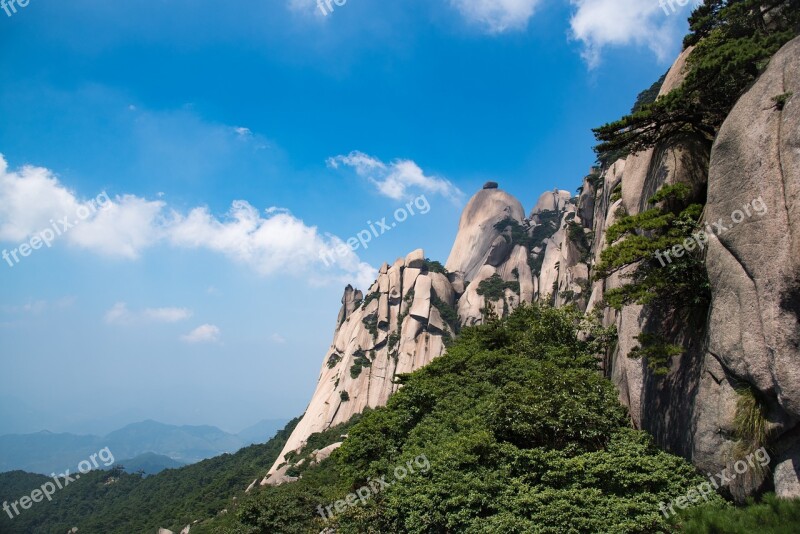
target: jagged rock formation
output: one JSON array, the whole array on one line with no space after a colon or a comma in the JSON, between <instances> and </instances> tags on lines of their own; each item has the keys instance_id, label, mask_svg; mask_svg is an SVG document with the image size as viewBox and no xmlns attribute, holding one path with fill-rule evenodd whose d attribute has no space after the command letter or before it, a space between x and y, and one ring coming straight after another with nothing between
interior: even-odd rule
<instances>
[{"instance_id":1,"label":"jagged rock formation","mask_svg":"<svg viewBox=\"0 0 800 534\"><path fill-rule=\"evenodd\" d=\"M718 474L735 458L738 391L744 386L752 388L766 408L773 461L768 472L750 473L731 484L730 493L739 498L773 485L779 496L800 497L800 253L800 109L795 95L778 110L774 96L800 93L800 37L786 45L731 112L712 147L706 140L689 134L679 135L601 170L593 168L576 197L560 189L542 194L527 218L521 203L489 181L466 205L446 268L426 260L421 249L381 268L379 277L365 295L349 286L345 291L333 343L324 360L318 386L306 413L262 485L289 481L284 455L301 447L310 435L345 421L368 407L382 406L398 387L393 376L418 369L443 353L445 341L465 325L480 324L489 308L502 318L523 302L548 302L558 306L573 304L588 313L598 313L606 326L617 326L618 342L603 362L603 371L615 383L636 427L648 430L662 447L687 458L704 471ZM592 271L607 244L606 233L622 213L633 215L649 208L648 199L664 185L685 183L699 202L707 190L705 222L731 218L731 214L759 197L769 211L709 240L706 259L712 294L710 313L682 319L648 306L630 305L617 312L603 304L605 293L625 284L632 267L592 282ZM673 359L667 376L655 375L642 360L629 357L640 333L669 332L670 342L681 346L685 354ZM664 95L681 84L690 49L681 54L666 77L659 94Z\"/></svg>"},{"instance_id":2,"label":"jagged rock formation","mask_svg":"<svg viewBox=\"0 0 800 534\"><path fill-rule=\"evenodd\" d=\"M349 286L345 290L332 345L324 359L318 385L304 416L291 435L281 455L261 485L278 484L292 480L286 473L285 454L302 447L309 436L346 421L366 408L382 406L399 386L394 376L418 369L443 353L445 340L454 335L457 328L454 304L463 291L463 284L458 277L447 277L438 266L427 261L422 250L415 250L392 265L384 264L379 271L379 277L365 295Z\"/></svg>"},{"instance_id":3,"label":"jagged rock formation","mask_svg":"<svg viewBox=\"0 0 800 534\"><path fill-rule=\"evenodd\" d=\"M546 300L559 304L588 301L588 277L589 233L578 222L576 199L567 191L556 190L542 195L528 218L519 201L490 182L469 201L463 212L457 236L445 267L428 261L421 250L413 251L390 266L383 264L378 278L365 294L349 285L345 290L332 345L324 359L318 385L304 416L293 432L282 453L261 484L276 485L296 480L286 473L292 467L285 459L286 454L302 447L310 435L344 422L368 407L382 406L397 389L394 376L420 368L444 352L446 340L456 334L461 326L481 323L488 305L499 317L506 316L523 301Z\"/></svg>"},{"instance_id":4,"label":"jagged rock formation","mask_svg":"<svg viewBox=\"0 0 800 534\"><path fill-rule=\"evenodd\" d=\"M310 435L344 422L368 407L382 406L397 389L394 376L420 368L444 352L446 340L456 334L461 326L481 323L488 305L499 317L506 316L523 301L546 300L560 303L588 300L588 232L578 224L576 199L567 191L557 190L543 194L527 219L521 202L499 188L497 183L489 182L469 202L463 212L457 236L445 267L427 260L422 250L415 250L391 265L383 264L378 278L365 294L349 286L345 290L332 345L324 359L318 385L304 416L293 432L282 453L261 484L276 485L297 480L286 474L292 466L285 459L286 454L302 447Z\"/></svg>"}]
</instances>

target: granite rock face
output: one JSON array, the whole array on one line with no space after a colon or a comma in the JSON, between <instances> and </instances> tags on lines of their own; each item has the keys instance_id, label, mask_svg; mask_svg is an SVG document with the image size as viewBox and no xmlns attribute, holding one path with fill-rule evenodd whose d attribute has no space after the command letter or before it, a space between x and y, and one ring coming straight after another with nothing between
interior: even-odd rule
<instances>
[{"instance_id":1,"label":"granite rock face","mask_svg":"<svg viewBox=\"0 0 800 534\"><path fill-rule=\"evenodd\" d=\"M800 416L800 103L795 95L780 110L772 98L789 93L800 96L800 38L796 38L777 53L764 73L739 101L727 118L718 135L712 151L708 185L707 220L722 221L727 230L712 236L708 246L707 262L713 297L708 328L707 359L716 359L726 378L719 385L709 384L713 389L730 389L733 382L740 388L745 384L759 392L769 409L769 421L774 424L775 450L778 454L775 487L779 496L800 497L798 477L800 458L797 451ZM723 434L705 436L705 450L715 447L729 448L733 443ZM729 404L716 408L730 416L732 399L720 392Z\"/></svg>"},{"instance_id":2,"label":"granite rock face","mask_svg":"<svg viewBox=\"0 0 800 534\"><path fill-rule=\"evenodd\" d=\"M491 181L473 196L464 209L445 272L436 272L420 249L380 269L377 281L364 293L348 286L345 290L333 342L323 360L319 383L307 411L262 485L287 482L284 454L302 447L310 435L343 422L368 407L382 406L398 387L393 377L422 367L444 352L446 343L462 326L480 324L490 310L502 318L522 303L539 302L559 306L574 305L618 330L618 343L602 361L603 372L615 385L635 427L649 431L661 447L686 457L704 472L719 473L740 457L735 419L743 388L749 388L762 405L769 423L771 464L766 469L740 477L728 490L738 499L772 486L781 497L800 497L800 221L800 37L785 46L730 113L714 143L689 134L679 135L602 169L592 169L577 197L558 189L541 194L527 218L522 204ZM606 232L622 214L637 214L650 207L648 199L664 185L686 184L699 201L706 200L704 222L730 222L727 230L711 237L705 252L712 297L709 313L682 319L647 306L626 306L619 313L602 304L606 293L625 284L632 267L597 281L592 272L608 244ZM667 376L655 375L644 362L629 357L640 333L668 332L670 342L682 346L684 355L672 359ZM690 49L683 52L667 74L660 95L681 85ZM794 93L779 110L773 97Z\"/></svg>"},{"instance_id":3,"label":"granite rock face","mask_svg":"<svg viewBox=\"0 0 800 534\"><path fill-rule=\"evenodd\" d=\"M305 414L291 435L281 455L261 484L276 485L295 480L285 474L290 465L285 464L284 455L302 447L310 435L347 421L365 408L382 406L399 386L394 379L395 375L419 369L444 352L444 339L455 335L456 326L444 319L455 315L453 306L457 290L444 274L429 271L423 250L416 250L397 260L390 268L387 263L380 269L378 278L365 295L349 286L345 290L332 345L324 358L317 387Z\"/></svg>"}]
</instances>

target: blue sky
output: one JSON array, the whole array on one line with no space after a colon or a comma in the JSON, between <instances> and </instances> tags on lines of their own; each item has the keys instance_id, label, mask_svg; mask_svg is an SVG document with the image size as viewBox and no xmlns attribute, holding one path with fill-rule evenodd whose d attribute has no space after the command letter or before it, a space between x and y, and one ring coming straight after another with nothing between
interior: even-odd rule
<instances>
[{"instance_id":1,"label":"blue sky","mask_svg":"<svg viewBox=\"0 0 800 534\"><path fill-rule=\"evenodd\" d=\"M431 258L446 260L465 201L488 180L496 180L529 209L541 192L557 187L575 190L593 162L591 128L625 114L638 94L664 73L679 50L689 7L673 13L648 0L349 0L324 15L314 0L206 1L32 0L10 16L0 9L0 248L18 253L0 263L0 433L38 430L104 432L147 417L174 424L213 424L235 432L261 419L296 416L305 409L331 338L344 284L366 285L380 265L421 246ZM335 247L422 194L428 207L363 247L324 263L319 254Z\"/></svg>"}]
</instances>

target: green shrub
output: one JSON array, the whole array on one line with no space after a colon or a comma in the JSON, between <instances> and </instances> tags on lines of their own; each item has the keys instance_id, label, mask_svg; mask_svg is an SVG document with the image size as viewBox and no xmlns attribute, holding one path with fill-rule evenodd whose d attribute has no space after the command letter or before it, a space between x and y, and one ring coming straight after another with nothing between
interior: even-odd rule
<instances>
[{"instance_id":1,"label":"green shrub","mask_svg":"<svg viewBox=\"0 0 800 534\"><path fill-rule=\"evenodd\" d=\"M683 347L669 343L664 336L658 334L646 333L642 333L634 338L640 343L632 349L627 356L634 359L644 359L648 367L654 374L663 376L669 373L671 361L674 357L681 356L684 352Z\"/></svg>"},{"instance_id":2,"label":"green shrub","mask_svg":"<svg viewBox=\"0 0 800 534\"><path fill-rule=\"evenodd\" d=\"M493 276L480 282L477 291L479 295L484 296L487 300L494 301L498 301L504 298L506 289L510 289L518 294L520 291L520 285L518 281L505 282L498 274L494 274Z\"/></svg>"},{"instance_id":3,"label":"green shrub","mask_svg":"<svg viewBox=\"0 0 800 534\"><path fill-rule=\"evenodd\" d=\"M620 182L614 189L608 201L612 204L616 202L622 198L622 185Z\"/></svg>"},{"instance_id":4,"label":"green shrub","mask_svg":"<svg viewBox=\"0 0 800 534\"><path fill-rule=\"evenodd\" d=\"M701 308L707 305L710 299L710 289L701 251L698 249L667 261L657 259L660 253L682 243L700 230L699 221L703 206L696 204L685 205L691 190L682 183L662 187L648 202L655 206L636 215L620 214L619 219L606 230L607 247L601 252L601 260L595 271L595 279L603 279L626 267L635 266L634 272L625 276L630 282L619 288L605 292L606 304L618 310L629 304L649 304L658 302L674 309Z\"/></svg>"},{"instance_id":5,"label":"green shrub","mask_svg":"<svg viewBox=\"0 0 800 534\"><path fill-rule=\"evenodd\" d=\"M567 225L569 239L577 248L581 256L581 261L585 263L589 263L591 256L591 243L590 241L593 236L591 232L587 233L582 225L574 221L570 221Z\"/></svg>"},{"instance_id":6,"label":"green shrub","mask_svg":"<svg viewBox=\"0 0 800 534\"><path fill-rule=\"evenodd\" d=\"M695 506L681 512L679 517L674 522L674 530L687 534L750 534L754 533L765 534L796 534L800 529L800 500L780 500L773 494L768 494L759 502L749 500L747 505L740 507L718 504Z\"/></svg>"},{"instance_id":7,"label":"green shrub","mask_svg":"<svg viewBox=\"0 0 800 534\"><path fill-rule=\"evenodd\" d=\"M362 349L358 349L354 354L354 362L350 369L350 374L351 378L355 379L360 375L364 367L371 367L371 361L367 358L366 353Z\"/></svg>"},{"instance_id":8,"label":"green shrub","mask_svg":"<svg viewBox=\"0 0 800 534\"><path fill-rule=\"evenodd\" d=\"M775 107L777 110L782 111L789 99L793 96L793 92L787 92L780 95L773 97L773 102L775 102Z\"/></svg>"},{"instance_id":9,"label":"green shrub","mask_svg":"<svg viewBox=\"0 0 800 534\"><path fill-rule=\"evenodd\" d=\"M375 292L368 294L364 300L363 301L362 307L365 308L374 300L375 300L379 299L381 295L380 291L375 291Z\"/></svg>"},{"instance_id":10,"label":"green shrub","mask_svg":"<svg viewBox=\"0 0 800 534\"><path fill-rule=\"evenodd\" d=\"M332 353L329 357L327 361L327 368L332 369L342 360L342 356L336 353Z\"/></svg>"},{"instance_id":11,"label":"green shrub","mask_svg":"<svg viewBox=\"0 0 800 534\"><path fill-rule=\"evenodd\" d=\"M605 353L612 338L592 327L588 338L578 335L579 324L588 321L577 309L523 305L505 319L493 319L481 326L465 328L444 354L424 368L398 378L403 387L389 399L387 406L369 412L353 427L336 455L317 467L308 468L297 483L263 491L253 500L243 503L237 528L252 528L251 532L319 532L329 527L342 534L369 533L500 532L652 533L666 530L667 525L658 504L683 494L706 479L684 460L657 449L648 434L631 429L615 387L598 372L598 353ZM383 476L392 483L363 504L358 504L324 522L316 510ZM431 467L395 481L393 472L423 454Z\"/></svg>"},{"instance_id":12,"label":"green shrub","mask_svg":"<svg viewBox=\"0 0 800 534\"><path fill-rule=\"evenodd\" d=\"M443 274L447 276L448 272L444 266L444 265L437 261L426 258L424 261L424 269L430 272Z\"/></svg>"},{"instance_id":13,"label":"green shrub","mask_svg":"<svg viewBox=\"0 0 800 534\"><path fill-rule=\"evenodd\" d=\"M362 323L371 335L374 341L377 339L379 333L378 328L378 322L377 313L375 313L367 316L362 319Z\"/></svg>"},{"instance_id":14,"label":"green shrub","mask_svg":"<svg viewBox=\"0 0 800 534\"><path fill-rule=\"evenodd\" d=\"M442 300L435 292L432 292L431 299L431 303L439 312L442 318L450 327L454 333L458 334L460 330L460 321L457 310L451 305Z\"/></svg>"}]
</instances>

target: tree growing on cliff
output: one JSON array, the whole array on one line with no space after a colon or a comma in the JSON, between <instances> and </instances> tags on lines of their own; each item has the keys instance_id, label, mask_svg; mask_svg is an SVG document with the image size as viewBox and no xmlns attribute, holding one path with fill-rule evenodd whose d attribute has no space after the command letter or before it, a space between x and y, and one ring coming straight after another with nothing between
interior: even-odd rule
<instances>
[{"instance_id":1,"label":"tree growing on cliff","mask_svg":"<svg viewBox=\"0 0 800 534\"><path fill-rule=\"evenodd\" d=\"M797 35L800 27L800 0L706 0L692 14L689 20L691 30L684 40L684 46L695 46L687 60L688 71L682 85L652 102L634 108L633 112L619 120L594 129L595 136L600 142L595 148L600 161L610 165L611 154L617 157L645 150L679 133L688 132L698 134L711 141L738 98L765 68L768 61L780 47Z\"/></svg>"}]
</instances>

